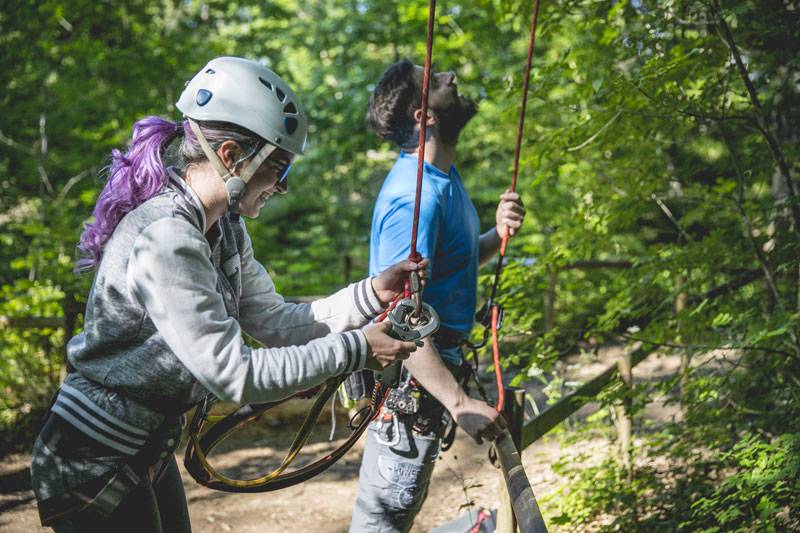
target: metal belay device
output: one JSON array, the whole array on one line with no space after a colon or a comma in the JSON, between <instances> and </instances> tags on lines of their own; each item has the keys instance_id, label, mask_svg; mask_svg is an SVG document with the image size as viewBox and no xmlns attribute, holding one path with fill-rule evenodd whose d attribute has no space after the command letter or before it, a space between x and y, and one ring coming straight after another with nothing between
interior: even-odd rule
<instances>
[{"instance_id":1,"label":"metal belay device","mask_svg":"<svg viewBox=\"0 0 800 533\"><path fill-rule=\"evenodd\" d=\"M387 317L392 325L389 335L400 340L417 342L418 346L422 346L421 339L433 334L439 329L440 323L439 317L435 310L428 304L409 298L404 298L390 311ZM389 388L396 388L399 384L402 372L402 362L397 362L376 373L376 380Z\"/></svg>"}]
</instances>

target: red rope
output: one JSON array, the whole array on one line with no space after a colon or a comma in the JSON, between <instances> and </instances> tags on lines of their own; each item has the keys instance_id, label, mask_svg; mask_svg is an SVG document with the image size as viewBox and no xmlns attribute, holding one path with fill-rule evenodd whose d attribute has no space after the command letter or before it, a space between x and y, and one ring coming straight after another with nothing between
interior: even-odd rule
<instances>
[{"instance_id":1,"label":"red rope","mask_svg":"<svg viewBox=\"0 0 800 533\"><path fill-rule=\"evenodd\" d=\"M527 102L531 69L539 10L539 0L534 0L534 9L532 17L528 52L524 75L523 93L518 122L514 162L510 190L515 192L517 182ZM498 307L495 303L492 308L491 326L493 354L493 360L498 390L498 403L496 407L498 412L502 412L505 398L500 363L500 358L497 325L499 313ZM495 289L499 283L499 279L509 237L509 228L505 225L500 248L500 254L495 276Z\"/></svg>"},{"instance_id":2,"label":"red rope","mask_svg":"<svg viewBox=\"0 0 800 533\"><path fill-rule=\"evenodd\" d=\"M418 229L424 166L425 144L427 133L428 93L430 77L436 0L430 0L427 28L426 53L423 74L421 105L421 114L420 131L418 151L417 179L411 242L409 260L414 261L421 260L416 248Z\"/></svg>"},{"instance_id":3,"label":"red rope","mask_svg":"<svg viewBox=\"0 0 800 533\"><path fill-rule=\"evenodd\" d=\"M421 103L422 120L420 126L420 133L418 149L417 177L410 249L408 260L418 262L423 259L416 249L423 179L425 144L427 129L428 91L430 76L436 1L430 0L427 27L426 54L423 72L423 77ZM400 300L411 295L410 280L406 280L404 294L398 296L376 320L378 322L384 321Z\"/></svg>"}]
</instances>

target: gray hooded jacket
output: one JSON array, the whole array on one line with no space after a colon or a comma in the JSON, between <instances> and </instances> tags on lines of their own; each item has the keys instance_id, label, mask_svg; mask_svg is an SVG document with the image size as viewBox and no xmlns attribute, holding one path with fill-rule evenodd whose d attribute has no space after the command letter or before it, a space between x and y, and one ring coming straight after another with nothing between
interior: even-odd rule
<instances>
[{"instance_id":1,"label":"gray hooded jacket","mask_svg":"<svg viewBox=\"0 0 800 533\"><path fill-rule=\"evenodd\" d=\"M52 410L89 435L125 454L133 455L144 442L144 437L162 422L165 413L179 412L211 392L222 400L242 403L271 401L314 386L329 377L362 369L368 348L361 328L383 310L367 278L328 297L309 304L285 303L262 265L254 259L251 241L242 222L232 222L225 216L204 236L205 216L196 194L173 171L165 191L136 208L122 219L105 247L88 300L84 331L68 343L68 359L76 371L68 375ZM244 332L267 347L251 348L244 344Z\"/></svg>"}]
</instances>

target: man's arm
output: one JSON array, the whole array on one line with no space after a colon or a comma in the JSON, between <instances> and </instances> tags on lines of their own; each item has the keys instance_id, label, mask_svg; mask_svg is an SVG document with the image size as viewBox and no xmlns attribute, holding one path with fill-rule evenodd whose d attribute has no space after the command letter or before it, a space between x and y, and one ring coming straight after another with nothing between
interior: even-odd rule
<instances>
[{"instance_id":1,"label":"man's arm","mask_svg":"<svg viewBox=\"0 0 800 533\"><path fill-rule=\"evenodd\" d=\"M501 243L501 239L495 226L486 232L480 235L479 242L479 254L478 267L481 268L491 260L498 251Z\"/></svg>"},{"instance_id":2,"label":"man's arm","mask_svg":"<svg viewBox=\"0 0 800 533\"><path fill-rule=\"evenodd\" d=\"M405 366L416 380L445 407L457 423L475 440L480 444L482 437L492 441L501 431L500 427L496 421L498 414L496 410L484 402L470 398L458 383L452 373L448 370L429 337L424 342L424 346L412 353L410 357L405 361Z\"/></svg>"},{"instance_id":3,"label":"man's arm","mask_svg":"<svg viewBox=\"0 0 800 533\"><path fill-rule=\"evenodd\" d=\"M496 226L480 236L479 241L479 268L485 265L494 255L499 250L501 243L501 239L507 225L510 236L514 236L521 226L524 220L525 213L525 209L519 194L515 192L506 191L501 196L496 211Z\"/></svg>"}]
</instances>

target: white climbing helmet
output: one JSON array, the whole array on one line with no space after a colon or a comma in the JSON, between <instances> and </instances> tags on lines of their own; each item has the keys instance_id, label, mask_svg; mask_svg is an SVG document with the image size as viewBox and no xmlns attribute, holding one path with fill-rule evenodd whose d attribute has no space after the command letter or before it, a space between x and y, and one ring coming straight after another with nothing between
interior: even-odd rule
<instances>
[{"instance_id":1,"label":"white climbing helmet","mask_svg":"<svg viewBox=\"0 0 800 533\"><path fill-rule=\"evenodd\" d=\"M269 142L297 155L304 153L308 126L308 119L297 97L288 84L272 71L255 61L234 57L220 57L212 60L188 82L176 105L185 116L196 121L219 121L232 123L247 128Z\"/></svg>"},{"instance_id":2,"label":"white climbing helmet","mask_svg":"<svg viewBox=\"0 0 800 533\"><path fill-rule=\"evenodd\" d=\"M229 209L234 213L238 213L238 205L247 183L266 158L278 147L297 155L304 153L308 127L308 119L297 97L288 85L276 74L256 61L233 57L220 57L212 60L188 82L176 105L187 119L205 154L225 182L229 197ZM267 142L238 175L232 174L224 165L205 138L196 121L217 121L231 123L245 128L257 134Z\"/></svg>"}]
</instances>

